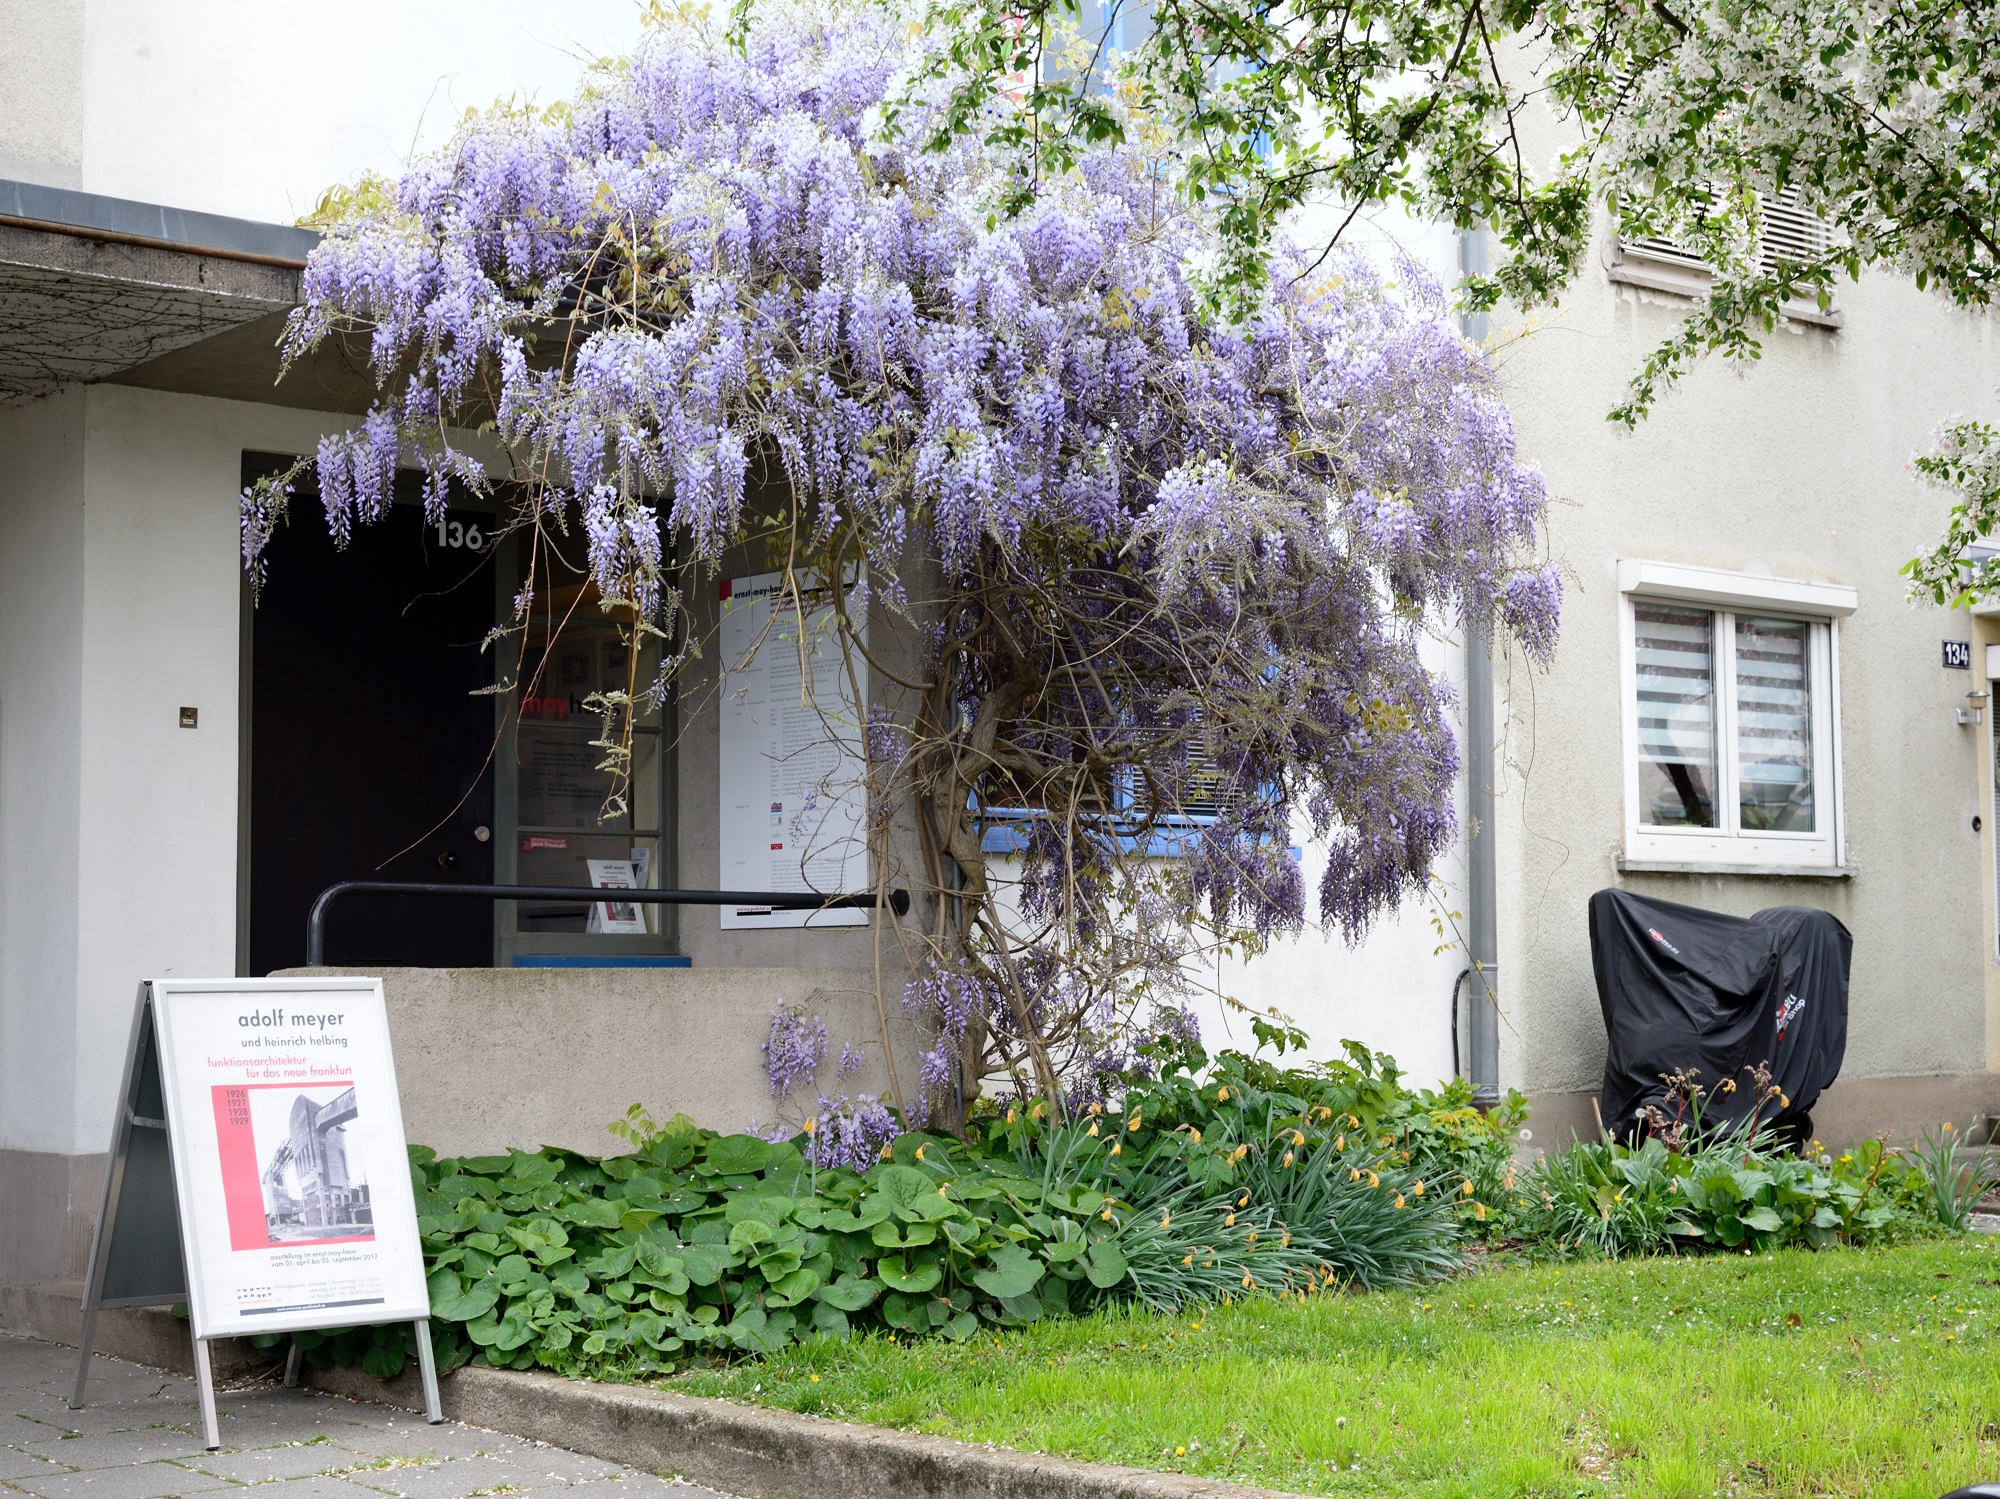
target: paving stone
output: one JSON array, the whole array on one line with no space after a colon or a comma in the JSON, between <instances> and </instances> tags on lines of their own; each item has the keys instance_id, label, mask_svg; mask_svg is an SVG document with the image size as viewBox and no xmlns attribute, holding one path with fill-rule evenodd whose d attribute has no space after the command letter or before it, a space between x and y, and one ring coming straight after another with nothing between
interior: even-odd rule
<instances>
[{"instance_id":1,"label":"paving stone","mask_svg":"<svg viewBox=\"0 0 2000 1499\"><path fill-rule=\"evenodd\" d=\"M237 1487L225 1480L188 1471L165 1462L144 1462L72 1472L68 1470L8 1480L12 1487L41 1499L160 1499Z\"/></svg>"},{"instance_id":2,"label":"paving stone","mask_svg":"<svg viewBox=\"0 0 2000 1499\"><path fill-rule=\"evenodd\" d=\"M68 1466L89 1469L194 1455L204 1451L204 1439L190 1430L168 1426L68 1437L51 1427L22 1422L28 1433L13 1433L10 1445L48 1456Z\"/></svg>"},{"instance_id":3,"label":"paving stone","mask_svg":"<svg viewBox=\"0 0 2000 1499\"><path fill-rule=\"evenodd\" d=\"M554 1488L568 1490L564 1479L486 1455L425 1464L406 1463L388 1467L357 1470L346 1475L349 1481L404 1499L466 1499L472 1495L523 1493L533 1490Z\"/></svg>"},{"instance_id":4,"label":"paving stone","mask_svg":"<svg viewBox=\"0 0 2000 1499\"><path fill-rule=\"evenodd\" d=\"M148 1371L100 1357L93 1359L84 1411L69 1412L66 1402L76 1371L74 1351L0 1334L0 1499L165 1499L184 1494L223 1496L251 1486L260 1499L464 1499L515 1492L539 1499L729 1499L726 1495L521 1438L453 1423L431 1426L418 1414L268 1382L218 1392L218 1427L224 1450L205 1452L194 1383L187 1378Z\"/></svg>"},{"instance_id":5,"label":"paving stone","mask_svg":"<svg viewBox=\"0 0 2000 1499\"><path fill-rule=\"evenodd\" d=\"M242 1450L226 1450L178 1460L181 1467L246 1484L257 1484L339 1472L353 1465L353 1453L329 1443L288 1443Z\"/></svg>"},{"instance_id":6,"label":"paving stone","mask_svg":"<svg viewBox=\"0 0 2000 1499\"><path fill-rule=\"evenodd\" d=\"M36 1454L9 1447L0 1447L0 1481L48 1473L61 1466Z\"/></svg>"}]
</instances>

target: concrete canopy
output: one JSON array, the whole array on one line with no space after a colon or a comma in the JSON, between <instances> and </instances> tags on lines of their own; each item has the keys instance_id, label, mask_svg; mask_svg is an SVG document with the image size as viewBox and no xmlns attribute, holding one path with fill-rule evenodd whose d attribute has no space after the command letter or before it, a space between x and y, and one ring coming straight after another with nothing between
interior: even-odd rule
<instances>
[{"instance_id":1,"label":"concrete canopy","mask_svg":"<svg viewBox=\"0 0 2000 1499\"><path fill-rule=\"evenodd\" d=\"M372 386L362 361L332 342L281 383L277 343L287 311L298 301L303 263L319 236L306 230L181 211L26 183L0 181L0 407L19 404L71 384L107 382L322 410L365 411Z\"/></svg>"}]
</instances>

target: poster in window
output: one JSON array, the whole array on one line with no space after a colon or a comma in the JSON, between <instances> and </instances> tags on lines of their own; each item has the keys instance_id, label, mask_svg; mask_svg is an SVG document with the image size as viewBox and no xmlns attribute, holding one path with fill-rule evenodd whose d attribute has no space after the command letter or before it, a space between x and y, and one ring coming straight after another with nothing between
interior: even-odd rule
<instances>
[{"instance_id":1,"label":"poster in window","mask_svg":"<svg viewBox=\"0 0 2000 1499\"><path fill-rule=\"evenodd\" d=\"M164 981L153 985L162 1074L189 1270L189 1308L196 1336L205 1338L427 1317L429 1304L381 980L365 979Z\"/></svg>"},{"instance_id":2,"label":"poster in window","mask_svg":"<svg viewBox=\"0 0 2000 1499\"><path fill-rule=\"evenodd\" d=\"M720 757L721 885L723 889L838 894L871 889L870 860L866 842L864 769L859 742L860 723L831 608L806 595L803 611L781 591L782 575L776 573L723 581L720 641L724 670ZM867 924L865 910L793 911L724 906L720 917L724 930ZM865 701L865 664L856 658L853 665Z\"/></svg>"}]
</instances>

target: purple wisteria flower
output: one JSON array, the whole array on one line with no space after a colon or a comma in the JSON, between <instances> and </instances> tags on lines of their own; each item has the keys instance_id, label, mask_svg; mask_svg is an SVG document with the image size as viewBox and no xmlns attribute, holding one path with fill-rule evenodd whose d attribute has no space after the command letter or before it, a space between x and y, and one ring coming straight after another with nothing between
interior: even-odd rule
<instances>
[{"instance_id":1,"label":"purple wisteria flower","mask_svg":"<svg viewBox=\"0 0 2000 1499\"><path fill-rule=\"evenodd\" d=\"M1081 1088L1181 1025L1185 967L1212 932L1264 942L1318 916L1352 936L1421 885L1456 833L1451 688L1421 655L1431 633L1494 631L1534 660L1553 649L1562 589L1542 550L1545 487L1521 462L1491 367L1457 332L1435 281L1418 268L1280 252L1266 301L1235 322L1214 311L1199 278L1218 242L1209 208L1174 200L1142 145L1095 146L1015 212L1016 162L975 134L933 151L921 97L886 134L882 119L925 44L878 8L806 2L754 13L739 45L706 14L666 22L562 111L490 111L403 175L392 203L334 230L312 256L285 344L297 356L339 329L366 331L382 396L363 422L319 449L318 488L336 539L383 513L397 464L425 469L427 502L512 477L520 513L580 526L598 592L663 633L676 629L673 566L720 561L751 515L782 507L801 566L852 579L855 614L906 626L931 717L871 705L858 726L875 773L872 837L892 836L891 806L933 819L937 909L959 912L915 969L906 1003L929 1039L910 1123L977 1078L958 1075L966 1061L1046 1092L1057 1072ZM781 1010L764 1049L773 1096L811 1087L827 1043L818 1022ZM1009 817L1019 899L1002 944L980 852L997 810ZM245 494L242 553L253 578L285 492L283 479ZM1317 892L1308 891L1289 846L1311 834L1331 850ZM458 435L488 423L512 470L491 476Z\"/></svg>"}]
</instances>

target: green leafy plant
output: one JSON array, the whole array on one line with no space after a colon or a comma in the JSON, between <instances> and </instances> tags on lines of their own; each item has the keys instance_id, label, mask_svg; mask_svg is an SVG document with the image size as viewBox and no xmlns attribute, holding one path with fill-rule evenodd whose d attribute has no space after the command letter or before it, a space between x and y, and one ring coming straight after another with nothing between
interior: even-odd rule
<instances>
[{"instance_id":1,"label":"green leafy plant","mask_svg":"<svg viewBox=\"0 0 2000 1499\"><path fill-rule=\"evenodd\" d=\"M1919 1146L1912 1153L1914 1170L1928 1190L1928 1207L1942 1226L1955 1232L1964 1230L1978 1201L2000 1181L2000 1169L1985 1152L1975 1152L1966 1146L1962 1135L1947 1121L1934 1131L1926 1131Z\"/></svg>"}]
</instances>

